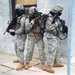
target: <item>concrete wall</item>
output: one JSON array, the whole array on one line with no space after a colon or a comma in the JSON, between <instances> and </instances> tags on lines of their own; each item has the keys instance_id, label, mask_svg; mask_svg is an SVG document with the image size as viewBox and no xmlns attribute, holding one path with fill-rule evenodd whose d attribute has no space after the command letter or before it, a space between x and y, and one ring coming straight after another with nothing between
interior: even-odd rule
<instances>
[{"instance_id":1,"label":"concrete wall","mask_svg":"<svg viewBox=\"0 0 75 75\"><path fill-rule=\"evenodd\" d=\"M11 53L13 52L13 39L12 41L13 37L7 33L4 35L3 34L8 24L6 23L11 20L10 19L11 15L10 17L11 8L10 1L12 0L0 0L0 51L3 51Z\"/></svg>"}]
</instances>

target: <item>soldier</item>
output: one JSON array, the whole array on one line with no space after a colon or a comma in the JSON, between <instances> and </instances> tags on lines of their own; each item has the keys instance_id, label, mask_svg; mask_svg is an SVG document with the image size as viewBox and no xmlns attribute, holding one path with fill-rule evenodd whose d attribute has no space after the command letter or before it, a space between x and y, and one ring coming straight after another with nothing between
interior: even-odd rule
<instances>
[{"instance_id":1,"label":"soldier","mask_svg":"<svg viewBox=\"0 0 75 75\"><path fill-rule=\"evenodd\" d=\"M60 26L60 21L58 20L59 19L54 17L58 16L59 17L62 13L63 7L60 5L58 4L54 6L50 12L50 14L51 16L47 18L46 25L46 30L45 28L46 34L45 32L48 42L48 51L47 62L46 71L51 72L49 73L54 73L55 72L51 67L51 66L58 67L63 67L63 65L58 62L58 60L60 56L60 54L58 50L60 49L59 43L57 39L59 37L55 36L57 35L57 31L56 28L59 24Z\"/></svg>"},{"instance_id":2,"label":"soldier","mask_svg":"<svg viewBox=\"0 0 75 75\"><path fill-rule=\"evenodd\" d=\"M20 70L20 69L24 68L24 55L25 43L26 39L25 26L25 20L26 18L24 14L25 14L24 6L20 4L17 4L15 7L15 11L17 18L16 25L12 28L14 29L13 33L11 30L10 33L11 35L15 35L16 39L15 40L15 51L18 58L18 60L13 61L15 62L19 62L20 63L18 67L17 66L16 70Z\"/></svg>"},{"instance_id":3,"label":"soldier","mask_svg":"<svg viewBox=\"0 0 75 75\"><path fill-rule=\"evenodd\" d=\"M28 48L27 48L26 60L25 61L26 63L25 63L25 69L28 69L29 68L29 64L32 59L33 51L34 51L35 44L38 46L38 50L39 50L39 57L40 57L40 61L41 61L41 67L43 70L45 69L45 64L44 63L45 63L45 54L44 54L44 43L43 43L43 36L42 36L42 33L40 33L41 30L40 28L42 25L39 25L39 23L36 22L36 18L34 17L38 14L36 14L36 15L34 14L36 12L37 13L38 11L37 11L37 8L33 6L33 7L31 7L29 8L29 18L28 19L26 19L26 24L25 25L26 25L26 29L29 30L29 33L28 33ZM35 15L35 16L34 16Z\"/></svg>"}]
</instances>

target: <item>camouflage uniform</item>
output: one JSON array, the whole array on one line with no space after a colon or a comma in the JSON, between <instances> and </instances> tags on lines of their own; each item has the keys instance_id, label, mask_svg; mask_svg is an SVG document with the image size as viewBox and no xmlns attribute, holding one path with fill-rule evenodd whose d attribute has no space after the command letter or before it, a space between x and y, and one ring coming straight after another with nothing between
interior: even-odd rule
<instances>
[{"instance_id":1,"label":"camouflage uniform","mask_svg":"<svg viewBox=\"0 0 75 75\"><path fill-rule=\"evenodd\" d=\"M58 61L58 60L60 56L59 52L58 51L60 47L59 43L57 39L57 35L56 37L57 33L56 27L60 24L60 23L58 19L56 18L55 17L57 13L60 17L61 13L62 9L63 10L62 6L58 5L55 5L50 12L51 16L48 17L46 21L46 26L44 27L46 27L45 31L47 32L45 33L48 41L47 40L48 44L48 50L47 61L47 65L45 70L48 72L52 73L56 72L51 68L51 66L56 67L63 67L63 65L61 65ZM54 18L55 18L55 19L54 20Z\"/></svg>"},{"instance_id":2,"label":"camouflage uniform","mask_svg":"<svg viewBox=\"0 0 75 75\"><path fill-rule=\"evenodd\" d=\"M25 29L24 22L25 24L25 16L21 15L23 16L18 17L17 21L18 23L20 23L19 25L21 26L18 28L18 24L17 23L15 32L16 36L15 34L16 37L15 42L15 51L18 58L19 62L24 63L24 53L25 45L26 35L24 31ZM19 22L18 21L20 20L20 22Z\"/></svg>"},{"instance_id":3,"label":"camouflage uniform","mask_svg":"<svg viewBox=\"0 0 75 75\"><path fill-rule=\"evenodd\" d=\"M20 63L24 63L24 55L25 43L26 39L25 28L25 22L26 18L24 14L23 14L17 18L17 22L15 28L14 26L15 34L16 34L15 37L16 37L15 42L15 51L17 56ZM15 9L17 9L24 10L22 6L23 5L17 4Z\"/></svg>"},{"instance_id":4,"label":"camouflage uniform","mask_svg":"<svg viewBox=\"0 0 75 75\"><path fill-rule=\"evenodd\" d=\"M26 62L30 62L32 60L33 50L34 52L35 43L38 47L40 60L42 64L43 62L44 64L45 60L44 50L44 46L43 39L41 38L42 36L43 35L38 35L34 36L33 32L31 36L30 32L28 35L28 45L26 57ZM34 25L30 23L26 21L26 23L28 23L27 26L28 26L27 30L29 27L29 31L31 27L32 26ZM39 39L40 39L40 40L39 41Z\"/></svg>"},{"instance_id":5,"label":"camouflage uniform","mask_svg":"<svg viewBox=\"0 0 75 75\"><path fill-rule=\"evenodd\" d=\"M36 32L39 30L39 24L38 26L35 24L36 27L33 29L32 28L34 24L34 23L33 19L30 23L29 21L29 17L26 21L26 25L25 23L26 27L26 29L29 30L28 39L28 45L26 57L26 62L30 62L32 60L33 50L34 52L35 43L38 47L40 60L42 64L43 62L44 64L45 60L44 47L43 38L40 38L43 36L40 34L36 34L38 33L34 34L33 31ZM29 10L29 14L33 13L34 12L33 9L35 8L36 10L36 7L31 7ZM34 37L34 35L35 35L35 36Z\"/></svg>"},{"instance_id":6,"label":"camouflage uniform","mask_svg":"<svg viewBox=\"0 0 75 75\"><path fill-rule=\"evenodd\" d=\"M48 32L45 33L48 41L48 50L47 63L48 65L53 66L54 62L55 59L57 62L60 56L59 50L60 48L59 41L57 39L59 38L53 34L54 33L50 31L54 30L55 30L55 29L58 25L58 23L56 22L52 24L53 16L49 17L48 16L46 23L46 31ZM63 9L61 6L57 5L55 5L52 9L51 11L57 13L57 12L61 12Z\"/></svg>"},{"instance_id":7,"label":"camouflage uniform","mask_svg":"<svg viewBox=\"0 0 75 75\"><path fill-rule=\"evenodd\" d=\"M57 61L58 59L60 56L60 55L58 51L60 48L60 46L56 36L50 32L46 32L45 34L46 34L48 45L48 49L47 62L48 65L53 66L55 58ZM49 31L56 28L56 24L51 24L51 22L49 18L50 18L50 16L47 20L46 25L46 30L50 30Z\"/></svg>"}]
</instances>

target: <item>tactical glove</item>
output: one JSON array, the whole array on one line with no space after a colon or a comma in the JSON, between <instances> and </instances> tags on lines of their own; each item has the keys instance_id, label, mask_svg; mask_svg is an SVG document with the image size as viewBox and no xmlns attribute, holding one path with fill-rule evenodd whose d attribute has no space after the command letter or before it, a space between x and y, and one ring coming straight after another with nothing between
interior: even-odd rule
<instances>
[{"instance_id":1,"label":"tactical glove","mask_svg":"<svg viewBox=\"0 0 75 75\"><path fill-rule=\"evenodd\" d=\"M60 20L59 19L56 23L55 22L56 26L60 26L61 24Z\"/></svg>"},{"instance_id":2,"label":"tactical glove","mask_svg":"<svg viewBox=\"0 0 75 75\"><path fill-rule=\"evenodd\" d=\"M9 33L13 36L15 36L15 32L11 32Z\"/></svg>"},{"instance_id":3,"label":"tactical glove","mask_svg":"<svg viewBox=\"0 0 75 75\"><path fill-rule=\"evenodd\" d=\"M15 31L13 30L9 30L9 32L13 37L15 35Z\"/></svg>"}]
</instances>

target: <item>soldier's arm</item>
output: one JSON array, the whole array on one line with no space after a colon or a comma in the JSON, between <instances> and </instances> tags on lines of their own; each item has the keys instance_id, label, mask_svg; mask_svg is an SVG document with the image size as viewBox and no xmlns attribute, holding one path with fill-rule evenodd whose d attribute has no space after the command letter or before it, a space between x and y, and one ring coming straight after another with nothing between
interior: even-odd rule
<instances>
[{"instance_id":1,"label":"soldier's arm","mask_svg":"<svg viewBox=\"0 0 75 75\"><path fill-rule=\"evenodd\" d=\"M48 18L46 22L46 30L54 30L57 26L57 24L56 23L52 24L51 23L50 19Z\"/></svg>"},{"instance_id":2,"label":"soldier's arm","mask_svg":"<svg viewBox=\"0 0 75 75\"><path fill-rule=\"evenodd\" d=\"M25 23L26 30L30 30L33 26L34 25L34 21L29 22L29 19L27 19Z\"/></svg>"},{"instance_id":3,"label":"soldier's arm","mask_svg":"<svg viewBox=\"0 0 75 75\"><path fill-rule=\"evenodd\" d=\"M25 29L25 17L23 17L20 21L21 26L17 31L16 29L15 34L19 34L19 35L23 33L24 33Z\"/></svg>"}]
</instances>

